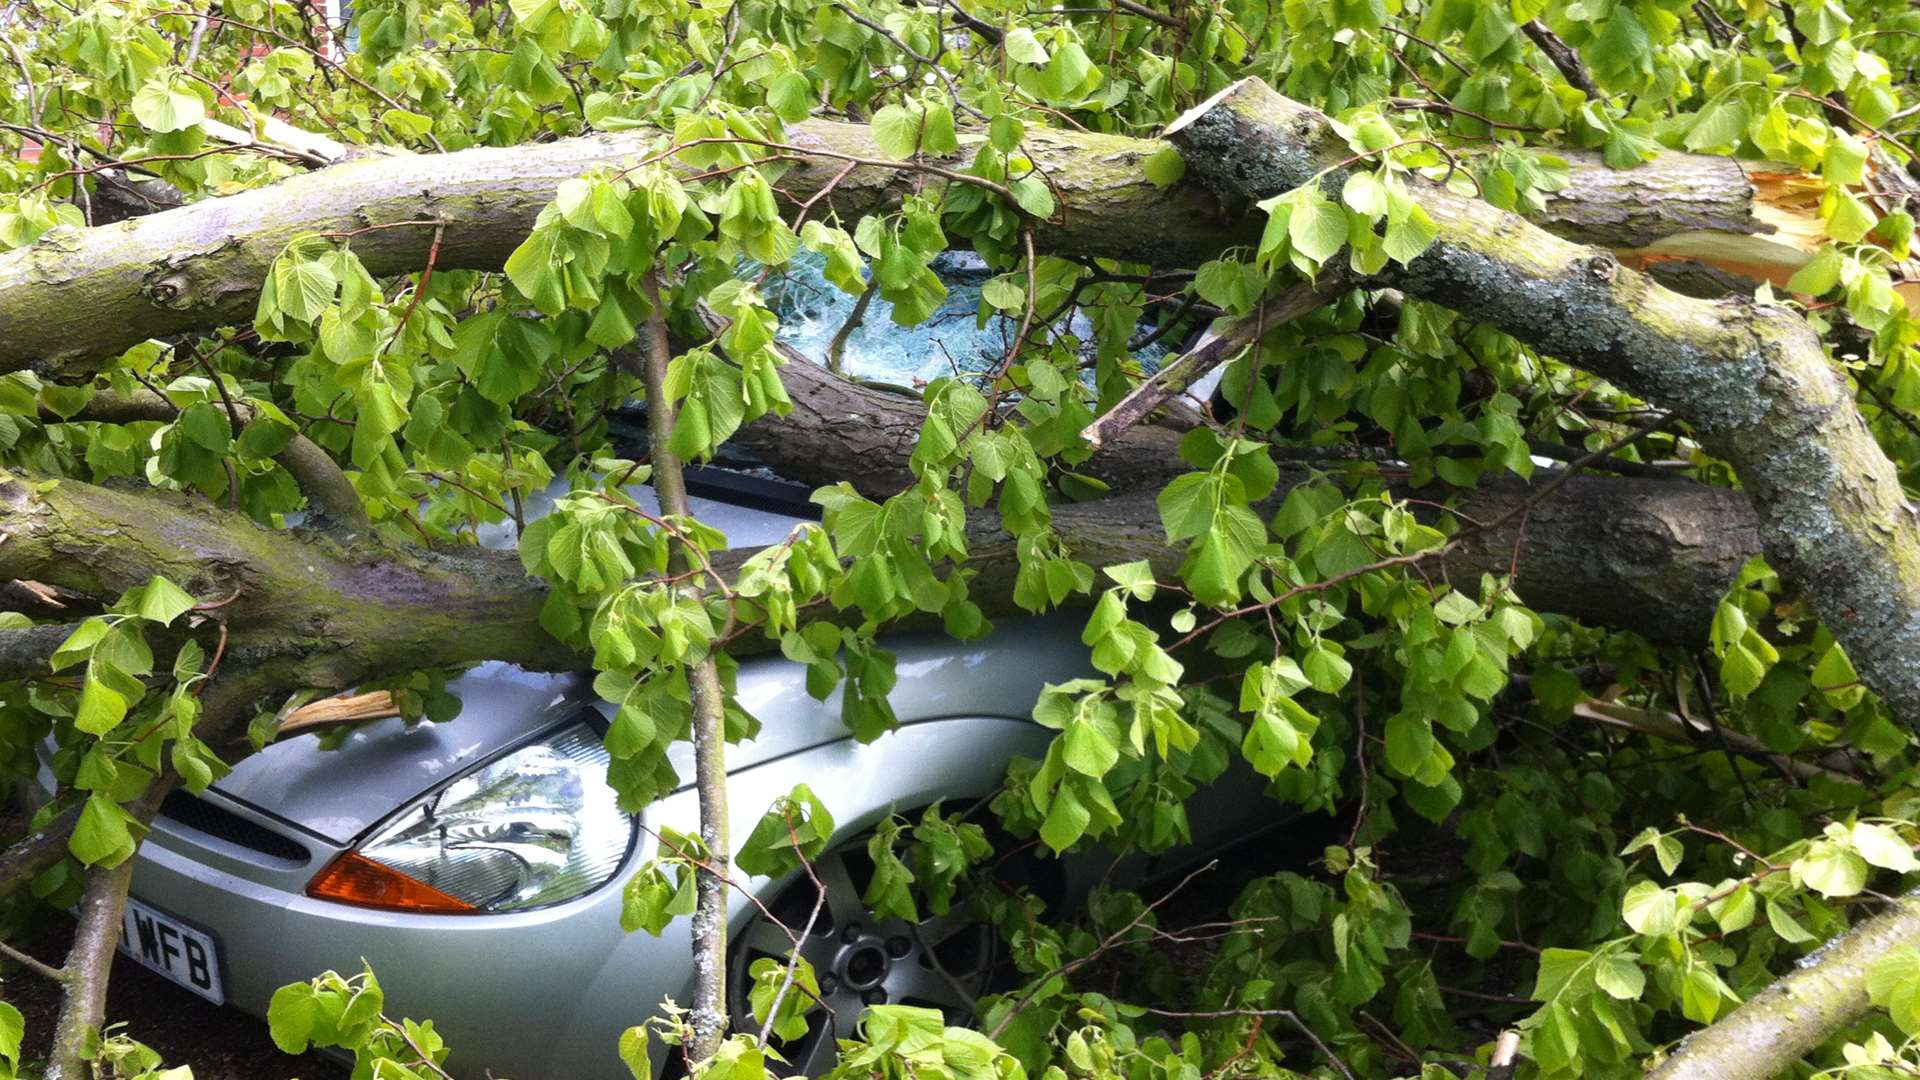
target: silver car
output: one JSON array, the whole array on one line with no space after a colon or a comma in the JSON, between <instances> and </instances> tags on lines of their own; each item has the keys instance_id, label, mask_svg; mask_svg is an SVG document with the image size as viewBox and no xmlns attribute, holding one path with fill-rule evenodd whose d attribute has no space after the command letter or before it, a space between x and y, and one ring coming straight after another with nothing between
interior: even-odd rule
<instances>
[{"instance_id":1,"label":"silver car","mask_svg":"<svg viewBox=\"0 0 1920 1080\"><path fill-rule=\"evenodd\" d=\"M624 1077L617 1037L667 997L688 1002L691 974L687 919L657 937L621 931L622 884L655 854L660 829L696 830L696 795L686 787L630 817L616 805L601 736L611 712L583 675L544 675L490 663L451 683L464 708L450 724L374 722L327 750L311 738L292 738L246 760L204 795L173 794L138 857L122 947L137 960L201 996L263 1016L276 988L332 969L351 974L368 962L383 982L390 1014L433 1018L454 1051L448 1063L455 1075L537 1078ZM798 1067L819 1069L868 1003L911 1002L963 1012L968 996L984 988L993 953L989 932L952 916L913 926L873 919L862 905L864 834L886 816L946 801L951 808L995 791L1012 756L1043 754L1051 734L1027 718L1043 685L1090 673L1075 619L1012 621L971 645L936 636L891 639L900 678L890 698L902 728L867 746L854 741L841 721L838 695L818 702L806 692L804 667L774 656L742 661L737 700L763 722L759 738L728 749L734 836L744 837L773 800L804 781L828 806L840 834L816 868L828 889L823 914L802 949L817 970L833 1018L804 1044L785 1048ZM738 495L695 500L694 512L743 546L777 542L802 521L790 502ZM736 975L760 955L785 955L792 943L745 895L733 894ZM774 912L796 908L802 926L816 893L811 882L752 880L745 883ZM1053 864L1062 899L1087 884ZM745 1015L745 977L734 978L736 1015Z\"/></svg>"}]
</instances>

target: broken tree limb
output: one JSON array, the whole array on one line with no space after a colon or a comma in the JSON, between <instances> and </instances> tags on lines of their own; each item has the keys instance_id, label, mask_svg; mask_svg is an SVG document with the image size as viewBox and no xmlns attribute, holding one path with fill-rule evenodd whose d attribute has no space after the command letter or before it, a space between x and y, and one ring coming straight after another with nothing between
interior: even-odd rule
<instances>
[{"instance_id":1,"label":"broken tree limb","mask_svg":"<svg viewBox=\"0 0 1920 1080\"><path fill-rule=\"evenodd\" d=\"M1568 242L1493 206L1417 178L1408 182L1438 231L1431 248L1403 268L1391 265L1373 280L1494 325L1543 353L1588 371L1670 411L1693 426L1707 449L1735 466L1759 519L1764 552L1789 585L1806 596L1843 646L1866 682L1908 728L1920 728L1920 534L1897 474L1856 409L1850 387L1804 319L1787 308L1741 298L1707 301L1672 293L1603 250ZM1166 133L1188 162L1188 172L1236 202L1265 198L1311 182L1338 198L1352 153L1324 114L1286 98L1258 80L1243 80L1181 117Z\"/></svg>"},{"instance_id":2,"label":"broken tree limb","mask_svg":"<svg viewBox=\"0 0 1920 1080\"><path fill-rule=\"evenodd\" d=\"M1538 18L1522 23L1521 29L1541 50L1569 83L1592 99L1598 100L1603 97L1576 50L1556 34Z\"/></svg>"},{"instance_id":3,"label":"broken tree limb","mask_svg":"<svg viewBox=\"0 0 1920 1080\"><path fill-rule=\"evenodd\" d=\"M79 820L82 806L78 803L54 818L44 826L0 848L0 900L22 888L66 856L70 837Z\"/></svg>"},{"instance_id":4,"label":"broken tree limb","mask_svg":"<svg viewBox=\"0 0 1920 1080\"><path fill-rule=\"evenodd\" d=\"M0 372L31 369L50 375L76 373L147 338L249 320L268 266L292 239L314 232L352 232L354 251L375 277L413 272L425 265L436 228L443 234L436 265L446 269L497 269L527 234L560 183L599 165L630 163L654 145L660 134L642 131L504 148L355 159L265 187L103 227L54 230L27 249L0 254ZM1031 127L1021 148L1049 178L1058 212L1032 225L1035 245L1044 250L1173 266L1196 266L1230 247L1257 242L1262 223L1242 207L1223 207L1199 183L1180 183L1164 191L1147 180L1140 163L1165 147L1161 141ZM1617 174L1576 155L1569 185L1555 195L1541 224L1587 242L1649 250L1665 261L1712 253L1710 241L1737 244L1782 232L1767 215L1763 194L1731 159L1673 154ZM864 164L847 171L847 159L884 160L867 126L809 120L787 128L788 150L768 153L792 162L778 187L793 206L831 188L826 199L843 218L893 208L917 186L907 169ZM947 169L966 168L972 151L931 162Z\"/></svg>"},{"instance_id":5,"label":"broken tree limb","mask_svg":"<svg viewBox=\"0 0 1920 1080\"><path fill-rule=\"evenodd\" d=\"M339 465L322 448L302 433L295 432L274 459L286 470L307 497L313 525L333 526L364 533L370 526L364 503ZM145 391L123 395L109 391L98 393L78 412L65 417L42 409L41 422L96 421L119 423L142 421L172 421L181 409L157 392ZM244 401L236 405L238 427L252 421L256 411Z\"/></svg>"},{"instance_id":6,"label":"broken tree limb","mask_svg":"<svg viewBox=\"0 0 1920 1080\"><path fill-rule=\"evenodd\" d=\"M927 414L916 396L882 390L835 375L784 344L774 343L786 359L780 375L794 404L787 417L766 416L742 427L727 445L742 448L786 478L809 483L830 484L845 480L869 498L884 499L912 487L916 478L907 464ZM1163 483L1191 467L1176 456L1180 432L1142 424L1072 468L1117 490ZM709 330L717 334L723 317L703 309Z\"/></svg>"},{"instance_id":7,"label":"broken tree limb","mask_svg":"<svg viewBox=\"0 0 1920 1080\"><path fill-rule=\"evenodd\" d=\"M1697 643L1740 566L1760 551L1754 517L1742 493L1683 480L1575 476L1555 496L1503 527L1464 539L1446 564L1457 580L1517 570L1522 597L1541 610L1566 614L1593 624L1633 630L1660 642ZM766 417L743 427L731 442L748 445L760 460L785 476L824 484L846 479L869 498L883 499L910 487L914 479L906 463L926 414L920 402L837 378L803 359L790 359L781 372L796 406L787 418ZM1192 467L1178 456L1179 433L1139 424L1074 468L1125 494L1152 491ZM1127 538L1112 554L1116 562L1145 558L1176 571L1180 556L1168 552L1149 499L1123 511L1091 502L1057 507L1056 524L1074 550L1105 535ZM1460 494L1457 507L1465 520L1489 522L1504 517L1528 497L1533 486L1510 477L1486 479L1478 490ZM1122 512L1138 512L1150 527L1120 522ZM1283 481L1283 491L1307 475L1293 471ZM1431 492L1396 489L1395 495L1433 497Z\"/></svg>"},{"instance_id":8,"label":"broken tree limb","mask_svg":"<svg viewBox=\"0 0 1920 1080\"><path fill-rule=\"evenodd\" d=\"M346 159L351 151L349 147L329 137L294 126L274 117L249 114L255 129L251 131L210 118L203 119L198 126L213 140L235 146L259 146L286 153L311 166L322 167L335 164Z\"/></svg>"},{"instance_id":9,"label":"broken tree limb","mask_svg":"<svg viewBox=\"0 0 1920 1080\"><path fill-rule=\"evenodd\" d=\"M1859 1020L1871 1006L1866 975L1872 962L1898 949L1920 945L1920 893L1907 893L1877 915L1831 941L1718 1022L1685 1038L1662 1062L1647 1072L1648 1080L1766 1080L1777 1075L1827 1039Z\"/></svg>"},{"instance_id":10,"label":"broken tree limb","mask_svg":"<svg viewBox=\"0 0 1920 1080\"><path fill-rule=\"evenodd\" d=\"M1326 287L1298 284L1263 302L1255 311L1216 333L1210 331L1200 343L1144 380L1112 408L1082 430L1081 435L1096 451L1144 420L1169 399L1195 385L1201 378L1257 342L1266 331L1283 325L1322 306L1337 296L1329 281Z\"/></svg>"},{"instance_id":11,"label":"broken tree limb","mask_svg":"<svg viewBox=\"0 0 1920 1080\"><path fill-rule=\"evenodd\" d=\"M1593 624L1630 629L1661 642L1697 643L1736 573L1760 548L1753 514L1742 493L1679 479L1625 479L1576 475L1553 496L1501 528L1473 534L1458 546L1446 565L1457 581L1516 570L1522 595L1538 609L1566 614ZM825 484L845 479L869 498L884 499L909 487L914 479L906 463L926 414L919 401L837 379L805 359L790 359L781 372L796 406L787 418L766 417L742 428L733 438L782 475ZM1106 483L1119 494L1151 493L1192 466L1178 456L1179 433L1145 423L1132 428L1074 469ZM1167 552L1150 500L1133 505L1143 523L1122 523L1122 512L1093 502L1056 507L1056 525L1074 549L1107 535L1127 538L1112 552L1115 562L1147 558L1176 571L1180 556ZM1512 477L1488 478L1473 492L1457 493L1463 520L1489 522L1504 518L1531 495L1534 486ZM1307 475L1291 470L1282 482L1282 493ZM1395 495L1434 498L1432 492L1395 488Z\"/></svg>"},{"instance_id":12,"label":"broken tree limb","mask_svg":"<svg viewBox=\"0 0 1920 1080\"><path fill-rule=\"evenodd\" d=\"M263 528L241 514L221 510L191 497L152 490L107 488L68 479L42 488L0 469L0 579L29 578L91 597L112 599L160 574L200 597L229 597L220 614L230 628L229 665L239 667L277 658L288 663L286 684L345 690L381 671L399 673L393 659L411 656L422 666L465 662L489 652L533 668L562 669L578 663L573 653L544 633L532 634L545 589L527 577L516 555L475 549L441 552ZM235 677L224 671L216 690Z\"/></svg>"},{"instance_id":13,"label":"broken tree limb","mask_svg":"<svg viewBox=\"0 0 1920 1080\"><path fill-rule=\"evenodd\" d=\"M73 631L77 624L61 623L47 623L28 627L0 630L0 681L34 677L48 673L50 658Z\"/></svg>"},{"instance_id":14,"label":"broken tree limb","mask_svg":"<svg viewBox=\"0 0 1920 1080\"><path fill-rule=\"evenodd\" d=\"M276 739L344 725L390 718L401 715L389 691L374 691L366 693L336 696L309 703L293 709L274 731Z\"/></svg>"},{"instance_id":15,"label":"broken tree limb","mask_svg":"<svg viewBox=\"0 0 1920 1080\"><path fill-rule=\"evenodd\" d=\"M338 690L421 668L499 659L537 670L574 670L586 661L539 625L546 586L525 574L515 555L472 548L427 551L259 527L247 517L181 494L110 489L68 479L37 493L24 478L0 481L0 578L28 577L85 595L112 597L161 573L197 596L235 596L220 611L230 631L229 664L276 667L282 684ZM1516 571L1520 596L1537 609L1638 631L1657 641L1698 642L1733 576L1758 548L1750 515L1739 492L1680 482L1577 476L1546 501L1504 527L1473 535L1450 553L1443 568L1454 581ZM1075 557L1097 566L1146 559L1170 581L1184 555L1168 548L1148 488L1099 501L1060 505L1054 510L1055 528ZM971 593L990 614L1009 614L1018 564L1016 545L992 512L977 511L969 517L969 567L978 571ZM1492 481L1461 499L1461 513L1483 521L1497 521L1529 498L1532 486L1516 481ZM729 574L758 549L737 549L715 555L715 567ZM1282 492L1310 476L1297 471L1282 479ZM215 690L224 692L235 677L223 672Z\"/></svg>"},{"instance_id":16,"label":"broken tree limb","mask_svg":"<svg viewBox=\"0 0 1920 1080\"><path fill-rule=\"evenodd\" d=\"M1759 740L1738 731L1713 727L1676 713L1621 704L1613 701L1597 700L1572 706L1573 715L1591 722L1694 746L1711 745L1710 739L1724 740L1728 750L1746 757L1767 762L1803 781L1818 777L1844 782L1860 779L1851 770L1805 761L1774 752ZM1844 759L1834 764L1844 765Z\"/></svg>"}]
</instances>

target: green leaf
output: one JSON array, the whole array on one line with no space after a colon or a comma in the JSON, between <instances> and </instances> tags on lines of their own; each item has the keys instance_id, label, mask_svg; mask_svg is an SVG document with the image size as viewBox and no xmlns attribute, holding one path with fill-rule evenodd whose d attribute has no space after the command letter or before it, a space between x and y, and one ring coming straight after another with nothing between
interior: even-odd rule
<instances>
[{"instance_id":1,"label":"green leaf","mask_svg":"<svg viewBox=\"0 0 1920 1080\"><path fill-rule=\"evenodd\" d=\"M1043 220L1051 218L1055 214L1056 204L1051 191L1043 179L1037 176L1028 176L1009 185L1018 205L1031 216Z\"/></svg>"},{"instance_id":2,"label":"green leaf","mask_svg":"<svg viewBox=\"0 0 1920 1080\"><path fill-rule=\"evenodd\" d=\"M1815 937L1803 927L1785 907L1769 898L1765 905L1769 925L1775 935L1792 944L1801 944L1814 941Z\"/></svg>"},{"instance_id":3,"label":"green leaf","mask_svg":"<svg viewBox=\"0 0 1920 1080\"><path fill-rule=\"evenodd\" d=\"M792 123L805 119L809 114L815 102L812 82L801 72L789 71L776 78L766 92L767 103L785 122Z\"/></svg>"},{"instance_id":4,"label":"green leaf","mask_svg":"<svg viewBox=\"0 0 1920 1080\"><path fill-rule=\"evenodd\" d=\"M206 116L206 104L180 73L168 71L149 79L133 97L132 108L135 116L147 129L161 133L181 131L199 124Z\"/></svg>"},{"instance_id":5,"label":"green leaf","mask_svg":"<svg viewBox=\"0 0 1920 1080\"><path fill-rule=\"evenodd\" d=\"M1143 170L1148 180L1158 188L1165 189L1180 181L1184 177L1186 169L1185 161L1174 147L1167 146L1148 157L1143 163Z\"/></svg>"},{"instance_id":6,"label":"green leaf","mask_svg":"<svg viewBox=\"0 0 1920 1080\"><path fill-rule=\"evenodd\" d=\"M1813 297L1822 296L1839 285L1846 260L1837 249L1830 246L1822 248L1818 254L1791 277L1786 286L1788 291Z\"/></svg>"},{"instance_id":7,"label":"green leaf","mask_svg":"<svg viewBox=\"0 0 1920 1080\"><path fill-rule=\"evenodd\" d=\"M1119 749L1097 722L1083 718L1070 725L1061 737L1063 762L1077 772L1095 779L1102 777L1118 762Z\"/></svg>"},{"instance_id":8,"label":"green leaf","mask_svg":"<svg viewBox=\"0 0 1920 1080\"><path fill-rule=\"evenodd\" d=\"M104 794L95 793L88 798L69 841L69 849L83 864L110 867L117 865L133 854L136 846L131 829L135 824L131 816L119 805Z\"/></svg>"},{"instance_id":9,"label":"green leaf","mask_svg":"<svg viewBox=\"0 0 1920 1080\"><path fill-rule=\"evenodd\" d=\"M883 107L873 115L870 127L876 146L888 157L896 159L910 158L920 148L922 114L896 104Z\"/></svg>"},{"instance_id":10,"label":"green leaf","mask_svg":"<svg viewBox=\"0 0 1920 1080\"><path fill-rule=\"evenodd\" d=\"M1425 209L1417 204L1411 204L1404 217L1390 218L1382 249L1391 259L1404 265L1421 255L1432 245L1438 234L1437 226Z\"/></svg>"},{"instance_id":11,"label":"green leaf","mask_svg":"<svg viewBox=\"0 0 1920 1080\"><path fill-rule=\"evenodd\" d=\"M1795 879L1827 898L1858 895L1865 887L1870 873L1867 862L1849 846L1832 840L1815 840L1809 847L1807 853L1792 864L1792 872Z\"/></svg>"},{"instance_id":12,"label":"green leaf","mask_svg":"<svg viewBox=\"0 0 1920 1080\"><path fill-rule=\"evenodd\" d=\"M1858 822L1851 827L1849 837L1855 850L1868 864L1904 874L1920 868L1920 859L1916 859L1912 847L1889 826L1874 823Z\"/></svg>"},{"instance_id":13,"label":"green leaf","mask_svg":"<svg viewBox=\"0 0 1920 1080\"><path fill-rule=\"evenodd\" d=\"M1742 883L1733 888L1732 892L1708 905L1708 913L1724 933L1732 933L1751 925L1757 912L1757 904L1753 890L1750 885Z\"/></svg>"},{"instance_id":14,"label":"green leaf","mask_svg":"<svg viewBox=\"0 0 1920 1080\"><path fill-rule=\"evenodd\" d=\"M19 1055L24 1036L24 1019L19 1009L5 1001L0 1001L0 1059L4 1059L10 1066L17 1066L19 1062Z\"/></svg>"},{"instance_id":15,"label":"green leaf","mask_svg":"<svg viewBox=\"0 0 1920 1080\"><path fill-rule=\"evenodd\" d=\"M542 211L540 222L506 260L503 269L508 278L519 291L542 312L549 315L558 315L566 307L566 295L561 275L566 262L567 249L561 233L564 227L546 219L549 211Z\"/></svg>"},{"instance_id":16,"label":"green leaf","mask_svg":"<svg viewBox=\"0 0 1920 1080\"><path fill-rule=\"evenodd\" d=\"M288 1054L301 1054L307 1050L320 1012L316 991L310 983L301 982L282 986L271 997L267 1016L271 1038L279 1049Z\"/></svg>"},{"instance_id":17,"label":"green leaf","mask_svg":"<svg viewBox=\"0 0 1920 1080\"><path fill-rule=\"evenodd\" d=\"M81 622L53 653L50 659L50 670L57 672L89 658L97 645L106 637L113 627L105 618L95 617Z\"/></svg>"},{"instance_id":18,"label":"green leaf","mask_svg":"<svg viewBox=\"0 0 1920 1080\"><path fill-rule=\"evenodd\" d=\"M1877 221L1876 215L1863 201L1851 194L1836 188L1829 191L1827 234L1842 243L1853 243L1861 240L1871 231Z\"/></svg>"},{"instance_id":19,"label":"green leaf","mask_svg":"<svg viewBox=\"0 0 1920 1080\"><path fill-rule=\"evenodd\" d=\"M321 261L301 259L289 253L280 257L273 265L271 276L275 304L280 312L297 324L310 324L330 307L340 284L332 269Z\"/></svg>"},{"instance_id":20,"label":"green leaf","mask_svg":"<svg viewBox=\"0 0 1920 1080\"><path fill-rule=\"evenodd\" d=\"M1644 971L1631 959L1616 952L1610 952L1596 960L1593 971L1596 986L1610 996L1620 1000L1638 1001L1644 991L1646 980Z\"/></svg>"},{"instance_id":21,"label":"green leaf","mask_svg":"<svg viewBox=\"0 0 1920 1080\"><path fill-rule=\"evenodd\" d=\"M213 453L223 454L228 451L232 437L232 429L228 416L220 406L205 402L192 405L183 411L178 420L181 432L193 443Z\"/></svg>"},{"instance_id":22,"label":"green leaf","mask_svg":"<svg viewBox=\"0 0 1920 1080\"><path fill-rule=\"evenodd\" d=\"M195 606L195 598L165 577L156 576L146 584L130 591L122 599L118 607L150 621L166 625Z\"/></svg>"},{"instance_id":23,"label":"green leaf","mask_svg":"<svg viewBox=\"0 0 1920 1080\"><path fill-rule=\"evenodd\" d=\"M1867 986L1872 1002L1888 1009L1892 1019L1909 1036L1920 1035L1920 949L1908 947L1889 951L1871 962L1867 972Z\"/></svg>"},{"instance_id":24,"label":"green leaf","mask_svg":"<svg viewBox=\"0 0 1920 1080\"><path fill-rule=\"evenodd\" d=\"M1349 177L1341 192L1341 199L1349 209L1370 219L1376 219L1384 215L1388 208L1388 193L1377 177L1370 173L1358 172Z\"/></svg>"},{"instance_id":25,"label":"green leaf","mask_svg":"<svg viewBox=\"0 0 1920 1080\"><path fill-rule=\"evenodd\" d=\"M1682 988L1682 1011L1687 1018L1702 1024L1710 1024L1716 1017L1723 1000L1720 979L1708 968L1695 966L1688 969L1683 977Z\"/></svg>"},{"instance_id":26,"label":"green leaf","mask_svg":"<svg viewBox=\"0 0 1920 1080\"><path fill-rule=\"evenodd\" d=\"M1288 236L1294 250L1318 265L1323 264L1345 245L1348 235L1348 223L1345 211L1316 192L1295 206L1288 220Z\"/></svg>"},{"instance_id":27,"label":"green leaf","mask_svg":"<svg viewBox=\"0 0 1920 1080\"><path fill-rule=\"evenodd\" d=\"M1681 914L1676 893L1662 888L1652 882L1642 881L1629 888L1622 901L1622 915L1627 924L1638 933L1650 936L1660 936L1674 933L1686 924Z\"/></svg>"},{"instance_id":28,"label":"green leaf","mask_svg":"<svg viewBox=\"0 0 1920 1080\"><path fill-rule=\"evenodd\" d=\"M1865 180L1865 167L1869 157L1868 146L1863 140L1841 132L1834 132L1828 141L1822 168L1822 176L1828 183L1844 186L1860 185Z\"/></svg>"},{"instance_id":29,"label":"green leaf","mask_svg":"<svg viewBox=\"0 0 1920 1080\"><path fill-rule=\"evenodd\" d=\"M1315 689L1321 692L1332 694L1344 687L1350 678L1353 670L1351 663L1323 642L1309 650L1302 660L1301 667Z\"/></svg>"},{"instance_id":30,"label":"green leaf","mask_svg":"<svg viewBox=\"0 0 1920 1080\"><path fill-rule=\"evenodd\" d=\"M634 1080L651 1080L652 1073L649 1052L649 1036L645 1027L637 1025L628 1028L621 1034L618 1045L619 1057L629 1070Z\"/></svg>"},{"instance_id":31,"label":"green leaf","mask_svg":"<svg viewBox=\"0 0 1920 1080\"><path fill-rule=\"evenodd\" d=\"M1043 44L1041 44L1031 29L1020 25L1007 31L1002 41L1002 46L1008 58L1016 62L1039 66L1049 64L1051 56Z\"/></svg>"},{"instance_id":32,"label":"green leaf","mask_svg":"<svg viewBox=\"0 0 1920 1080\"><path fill-rule=\"evenodd\" d=\"M74 717L75 726L81 731L100 737L118 726L127 713L130 703L118 690L108 686L96 671L90 670L89 676L83 686Z\"/></svg>"},{"instance_id":33,"label":"green leaf","mask_svg":"<svg viewBox=\"0 0 1920 1080\"><path fill-rule=\"evenodd\" d=\"M1561 948L1546 948L1540 953L1535 985L1531 994L1532 1001L1550 1002L1570 988L1574 981L1593 959L1593 954L1586 951Z\"/></svg>"},{"instance_id":34,"label":"green leaf","mask_svg":"<svg viewBox=\"0 0 1920 1080\"><path fill-rule=\"evenodd\" d=\"M1091 820L1091 814L1069 784L1061 787L1054 795L1046 817L1040 827L1041 837L1053 851L1058 852L1066 850L1084 834Z\"/></svg>"},{"instance_id":35,"label":"green leaf","mask_svg":"<svg viewBox=\"0 0 1920 1080\"><path fill-rule=\"evenodd\" d=\"M1145 559L1106 567L1104 572L1134 599L1144 601L1152 600L1157 587L1153 569L1149 561Z\"/></svg>"},{"instance_id":36,"label":"green leaf","mask_svg":"<svg viewBox=\"0 0 1920 1080\"><path fill-rule=\"evenodd\" d=\"M1727 96L1701 113L1690 128L1684 142L1686 148L1696 151L1737 146L1744 137L1750 117L1746 103L1738 97Z\"/></svg>"}]
</instances>

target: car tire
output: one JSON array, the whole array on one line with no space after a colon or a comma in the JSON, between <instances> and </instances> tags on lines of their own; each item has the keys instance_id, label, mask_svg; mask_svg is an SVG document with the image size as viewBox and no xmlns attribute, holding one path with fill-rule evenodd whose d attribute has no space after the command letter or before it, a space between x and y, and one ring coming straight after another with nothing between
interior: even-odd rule
<instances>
[{"instance_id":1,"label":"car tire","mask_svg":"<svg viewBox=\"0 0 1920 1080\"><path fill-rule=\"evenodd\" d=\"M769 1043L788 1063L779 1072L796 1076L819 1076L833 1067L839 1039L855 1037L862 1009L875 1004L902 1004L941 1009L950 1025L971 1023L977 998L995 988L995 976L1003 959L996 932L958 902L944 915L931 915L918 923L874 917L862 900L875 868L867 853L868 834L850 839L814 860L812 877L803 871L754 914L732 945L728 989L734 1031L759 1032L750 1003L752 965L765 956L784 962L795 947L812 966L820 985L820 1005L809 1014L809 1033L788 1043L769 1035ZM995 864L998 877L1030 888L1037 884L1031 861L1018 855ZM818 900L819 912L810 932L802 933Z\"/></svg>"}]
</instances>

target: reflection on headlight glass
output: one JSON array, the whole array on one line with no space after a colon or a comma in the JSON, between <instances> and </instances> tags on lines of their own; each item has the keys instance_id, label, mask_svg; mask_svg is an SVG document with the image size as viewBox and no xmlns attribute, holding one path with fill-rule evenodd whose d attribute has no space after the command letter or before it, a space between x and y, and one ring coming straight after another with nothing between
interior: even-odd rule
<instances>
[{"instance_id":1,"label":"reflection on headlight glass","mask_svg":"<svg viewBox=\"0 0 1920 1080\"><path fill-rule=\"evenodd\" d=\"M582 723L508 755L461 778L396 820L361 849L360 853L487 911L513 911L556 903L587 892L612 877L627 852L634 827L606 781L608 756L598 735Z\"/></svg>"}]
</instances>

